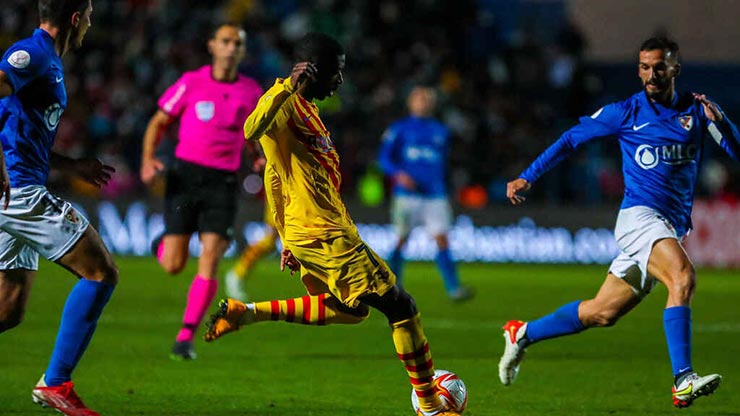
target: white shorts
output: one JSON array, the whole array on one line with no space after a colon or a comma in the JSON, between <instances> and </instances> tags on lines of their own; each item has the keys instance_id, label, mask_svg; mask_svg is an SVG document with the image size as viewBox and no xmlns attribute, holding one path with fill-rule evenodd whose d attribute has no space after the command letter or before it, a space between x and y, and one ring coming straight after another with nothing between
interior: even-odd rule
<instances>
[{"instance_id":1,"label":"white shorts","mask_svg":"<svg viewBox=\"0 0 740 416\"><path fill-rule=\"evenodd\" d=\"M442 235L447 233L450 227L452 219L452 212L450 204L446 198L426 198L415 196L394 196L391 207L391 220L399 236L407 236L413 227L420 225L424 225L425 230L432 236Z\"/></svg>"},{"instance_id":2,"label":"white shorts","mask_svg":"<svg viewBox=\"0 0 740 416\"><path fill-rule=\"evenodd\" d=\"M683 236L677 236L675 229L667 219L653 209L645 206L636 206L628 208L619 211L614 232L615 238L621 250L617 258L613 260L609 268L609 272L624 280L631 285L636 294L642 298L650 292L657 282L655 278L647 273L647 269L649 258L654 245L659 240L670 238L682 241Z\"/></svg>"},{"instance_id":3,"label":"white shorts","mask_svg":"<svg viewBox=\"0 0 740 416\"><path fill-rule=\"evenodd\" d=\"M39 253L50 261L55 261L67 253L83 234L89 224L88 220L73 208L71 204L52 195L44 186L38 185L12 188L9 207L4 210L0 207L0 271L19 268L37 270ZM0 203L4 203L4 198Z\"/></svg>"}]
</instances>

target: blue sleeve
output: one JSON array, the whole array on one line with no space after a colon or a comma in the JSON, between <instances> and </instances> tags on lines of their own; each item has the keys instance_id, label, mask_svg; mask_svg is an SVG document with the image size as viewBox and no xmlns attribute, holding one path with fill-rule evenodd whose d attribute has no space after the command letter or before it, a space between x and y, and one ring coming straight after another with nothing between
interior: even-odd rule
<instances>
[{"instance_id":1,"label":"blue sleeve","mask_svg":"<svg viewBox=\"0 0 740 416\"><path fill-rule=\"evenodd\" d=\"M723 115L723 120L720 122L713 122L708 120L707 131L717 144L735 161L740 161L740 133L737 128L737 127L721 109L717 104L717 107ZM704 111L702 105L702 112Z\"/></svg>"},{"instance_id":2,"label":"blue sleeve","mask_svg":"<svg viewBox=\"0 0 740 416\"><path fill-rule=\"evenodd\" d=\"M449 160L450 150L452 146L452 136L449 129L445 126L442 126L443 131L445 139L445 143L443 156L442 160L446 162L445 163Z\"/></svg>"},{"instance_id":3,"label":"blue sleeve","mask_svg":"<svg viewBox=\"0 0 740 416\"><path fill-rule=\"evenodd\" d=\"M30 45L14 44L5 53L0 63L0 68L7 76L8 81L16 93L33 80L43 74L48 65L44 52L30 46Z\"/></svg>"},{"instance_id":4,"label":"blue sleeve","mask_svg":"<svg viewBox=\"0 0 740 416\"><path fill-rule=\"evenodd\" d=\"M388 176L394 176L401 168L397 161L397 153L396 149L398 146L399 138L398 129L392 124L384 133L381 140L381 145L378 158L379 165L384 174Z\"/></svg>"},{"instance_id":5,"label":"blue sleeve","mask_svg":"<svg viewBox=\"0 0 740 416\"><path fill-rule=\"evenodd\" d=\"M593 139L616 135L619 131L623 121L623 107L621 103L616 103L605 106L589 117L581 117L580 123L562 134L560 138L543 152L519 177L524 179L531 183L535 182L538 178L555 166L564 159L573 153L578 146Z\"/></svg>"}]
</instances>

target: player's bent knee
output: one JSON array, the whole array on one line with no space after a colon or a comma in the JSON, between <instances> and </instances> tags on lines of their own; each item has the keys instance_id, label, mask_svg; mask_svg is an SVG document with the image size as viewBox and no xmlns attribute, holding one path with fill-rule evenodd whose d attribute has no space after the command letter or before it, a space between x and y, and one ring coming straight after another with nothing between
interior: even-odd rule
<instances>
[{"instance_id":1,"label":"player's bent knee","mask_svg":"<svg viewBox=\"0 0 740 416\"><path fill-rule=\"evenodd\" d=\"M601 311L589 317L590 325L588 326L605 327L610 327L615 325L618 321L620 317L618 311Z\"/></svg>"},{"instance_id":2,"label":"player's bent knee","mask_svg":"<svg viewBox=\"0 0 740 416\"><path fill-rule=\"evenodd\" d=\"M165 272L171 275L175 275L180 273L184 269L186 265L186 261L184 260L174 259L176 260L166 260L161 262L162 267Z\"/></svg>"},{"instance_id":3,"label":"player's bent knee","mask_svg":"<svg viewBox=\"0 0 740 416\"><path fill-rule=\"evenodd\" d=\"M391 324L414 317L418 312L414 299L404 290L395 285L394 287L382 296L375 294L365 296L360 299L362 304L372 307L383 313Z\"/></svg>"},{"instance_id":4,"label":"player's bent knee","mask_svg":"<svg viewBox=\"0 0 740 416\"><path fill-rule=\"evenodd\" d=\"M672 292L673 296L683 300L690 300L694 295L696 284L696 275L693 267L688 267L676 274L672 280L672 284L668 286L668 290Z\"/></svg>"},{"instance_id":5,"label":"player's bent knee","mask_svg":"<svg viewBox=\"0 0 740 416\"><path fill-rule=\"evenodd\" d=\"M324 300L326 307L335 310L341 314L341 323L350 324L358 324L365 321L370 316L370 309L367 305L360 303L356 308L350 308L342 303L334 297L329 297Z\"/></svg>"},{"instance_id":6,"label":"player's bent knee","mask_svg":"<svg viewBox=\"0 0 740 416\"><path fill-rule=\"evenodd\" d=\"M83 276L85 279L104 283L114 285L118 284L119 274L118 269L115 264L111 263L105 263L97 268L95 271L88 276Z\"/></svg>"},{"instance_id":7,"label":"player's bent knee","mask_svg":"<svg viewBox=\"0 0 740 416\"><path fill-rule=\"evenodd\" d=\"M358 324L364 322L369 317L370 313L370 308L362 304L356 308L351 312L346 312L346 319L347 319L346 323L351 324Z\"/></svg>"}]
</instances>

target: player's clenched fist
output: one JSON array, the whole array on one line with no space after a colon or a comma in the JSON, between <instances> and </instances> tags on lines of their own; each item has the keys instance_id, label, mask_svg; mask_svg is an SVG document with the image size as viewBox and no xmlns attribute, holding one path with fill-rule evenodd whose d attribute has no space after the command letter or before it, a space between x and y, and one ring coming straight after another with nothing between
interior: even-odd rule
<instances>
[{"instance_id":1,"label":"player's clenched fist","mask_svg":"<svg viewBox=\"0 0 740 416\"><path fill-rule=\"evenodd\" d=\"M140 178L144 184L150 184L156 175L164 171L165 167L163 163L159 159L155 158L144 158L141 165L140 172Z\"/></svg>"},{"instance_id":2,"label":"player's clenched fist","mask_svg":"<svg viewBox=\"0 0 740 416\"><path fill-rule=\"evenodd\" d=\"M512 204L516 205L524 202L526 198L517 193L529 190L531 186L529 182L522 178L518 178L514 180L507 183L507 197Z\"/></svg>"},{"instance_id":3,"label":"player's clenched fist","mask_svg":"<svg viewBox=\"0 0 740 416\"><path fill-rule=\"evenodd\" d=\"M309 80L312 82L316 81L317 71L318 73L316 66L310 62L305 61L296 63L293 68L291 74L291 85L295 88L306 84L307 80Z\"/></svg>"}]
</instances>

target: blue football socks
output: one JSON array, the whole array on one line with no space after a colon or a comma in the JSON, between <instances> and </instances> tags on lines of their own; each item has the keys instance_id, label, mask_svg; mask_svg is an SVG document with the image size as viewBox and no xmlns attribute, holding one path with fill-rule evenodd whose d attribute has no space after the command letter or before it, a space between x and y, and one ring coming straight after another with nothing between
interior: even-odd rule
<instances>
[{"instance_id":1,"label":"blue football socks","mask_svg":"<svg viewBox=\"0 0 740 416\"><path fill-rule=\"evenodd\" d=\"M392 272L396 275L396 280L397 278L396 285L399 287L403 287L401 282L402 278L403 258L400 249L395 249L391 254L388 260L388 265Z\"/></svg>"},{"instance_id":2,"label":"blue football socks","mask_svg":"<svg viewBox=\"0 0 740 416\"><path fill-rule=\"evenodd\" d=\"M526 335L529 344L542 340L577 333L582 331L584 327L578 317L578 308L581 301L579 300L564 305L550 314L544 316L527 324Z\"/></svg>"},{"instance_id":3,"label":"blue football socks","mask_svg":"<svg viewBox=\"0 0 740 416\"><path fill-rule=\"evenodd\" d=\"M692 371L691 356L691 333L692 329L691 316L691 309L686 306L677 306L665 308L663 317L664 325L664 330L667 342L673 373L677 377L688 372Z\"/></svg>"},{"instance_id":4,"label":"blue football socks","mask_svg":"<svg viewBox=\"0 0 740 416\"><path fill-rule=\"evenodd\" d=\"M445 288L448 294L456 291L460 286L459 279L454 261L452 259L451 254L449 249L442 250L439 250L435 258L435 261L443 280Z\"/></svg>"},{"instance_id":5,"label":"blue football socks","mask_svg":"<svg viewBox=\"0 0 740 416\"><path fill-rule=\"evenodd\" d=\"M71 374L87 347L95 330L99 318L112 293L115 286L110 284L80 279L69 294L64 308L56 342L49 365L45 373L45 383L50 386L55 386L71 380Z\"/></svg>"}]
</instances>

